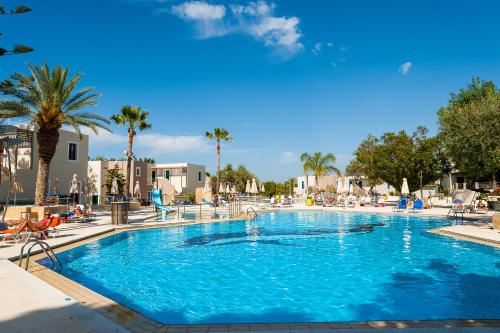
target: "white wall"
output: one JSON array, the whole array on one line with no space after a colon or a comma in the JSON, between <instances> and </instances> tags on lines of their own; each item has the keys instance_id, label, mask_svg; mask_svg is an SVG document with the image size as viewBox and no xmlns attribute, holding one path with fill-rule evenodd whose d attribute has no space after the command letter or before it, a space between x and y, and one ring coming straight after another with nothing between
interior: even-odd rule
<instances>
[{"instance_id":1,"label":"white wall","mask_svg":"<svg viewBox=\"0 0 500 333\"><path fill-rule=\"evenodd\" d=\"M87 170L89 143L87 134L80 137L77 133L60 129L60 136L56 151L50 166L48 191L51 192L57 178L59 181L59 193L65 195L69 193L70 185L74 173L77 174L80 181L87 176ZM33 150L32 154L33 158L32 163L32 169L18 170L18 175L24 191L21 193L17 193L17 199L24 201L33 202L34 198L39 159L38 158L38 144L36 140L36 135L34 135ZM68 159L68 148L70 142L77 144L77 158L75 162ZM5 181L7 177L2 177L2 183L0 187L0 201L4 202L6 198L8 186L8 182ZM13 198L13 193L10 197Z\"/></svg>"}]
</instances>

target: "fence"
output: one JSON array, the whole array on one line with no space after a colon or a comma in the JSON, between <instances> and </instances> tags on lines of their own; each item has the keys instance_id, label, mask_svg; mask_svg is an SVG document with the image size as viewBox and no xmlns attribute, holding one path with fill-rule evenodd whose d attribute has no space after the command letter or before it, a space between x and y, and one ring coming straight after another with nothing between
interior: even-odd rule
<instances>
[{"instance_id":1,"label":"fence","mask_svg":"<svg viewBox=\"0 0 500 333\"><path fill-rule=\"evenodd\" d=\"M243 212L243 202L240 200L236 200L218 207L206 204L193 204L187 205L181 204L172 206L173 212L167 215L167 219L188 220L196 220L219 219L232 218L242 214Z\"/></svg>"}]
</instances>

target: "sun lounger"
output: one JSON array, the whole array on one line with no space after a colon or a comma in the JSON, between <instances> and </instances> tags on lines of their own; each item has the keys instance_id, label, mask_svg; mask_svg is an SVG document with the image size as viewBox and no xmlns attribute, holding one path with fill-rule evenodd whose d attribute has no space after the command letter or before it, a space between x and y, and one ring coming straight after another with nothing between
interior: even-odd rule
<instances>
[{"instance_id":1,"label":"sun lounger","mask_svg":"<svg viewBox=\"0 0 500 333\"><path fill-rule=\"evenodd\" d=\"M408 199L406 198L400 198L396 207L393 207L393 212L403 212L407 209Z\"/></svg>"},{"instance_id":2,"label":"sun lounger","mask_svg":"<svg viewBox=\"0 0 500 333\"><path fill-rule=\"evenodd\" d=\"M413 213L418 212L422 212L423 210L423 200L419 199L416 199L413 203L412 207L408 210Z\"/></svg>"},{"instance_id":3,"label":"sun lounger","mask_svg":"<svg viewBox=\"0 0 500 333\"><path fill-rule=\"evenodd\" d=\"M457 218L460 214L463 219L463 214L467 212L474 213L476 212L475 203L474 205L476 195L476 191L466 190L462 192L457 194L453 200L453 206L449 211L447 215L450 217Z\"/></svg>"},{"instance_id":4,"label":"sun lounger","mask_svg":"<svg viewBox=\"0 0 500 333\"><path fill-rule=\"evenodd\" d=\"M31 232L27 232L25 226L22 227L18 226L19 227L0 230L0 240L10 240L8 239L15 241L23 240L26 238L27 240Z\"/></svg>"}]
</instances>

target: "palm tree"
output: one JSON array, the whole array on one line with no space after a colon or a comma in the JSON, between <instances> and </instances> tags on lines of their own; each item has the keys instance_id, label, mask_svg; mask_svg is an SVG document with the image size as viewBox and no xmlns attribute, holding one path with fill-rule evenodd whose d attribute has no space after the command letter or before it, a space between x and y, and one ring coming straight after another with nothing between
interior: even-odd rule
<instances>
[{"instance_id":1,"label":"palm tree","mask_svg":"<svg viewBox=\"0 0 500 333\"><path fill-rule=\"evenodd\" d=\"M340 176L341 174L340 170L335 166L336 158L334 154L330 153L324 155L320 152L315 152L314 154L304 153L300 156L300 160L303 164L304 173L306 174L306 187L308 192L307 178L308 178L307 174L309 171L314 173L315 179L316 189L320 188L319 187L319 182L320 178L334 173Z\"/></svg>"},{"instance_id":2,"label":"palm tree","mask_svg":"<svg viewBox=\"0 0 500 333\"><path fill-rule=\"evenodd\" d=\"M212 140L216 140L217 146L217 177L216 192L218 195L220 184L220 155L221 141L223 141L228 142L233 140L234 139L230 136L228 131L222 128L216 128L211 132L206 131L205 135L208 139Z\"/></svg>"},{"instance_id":3,"label":"palm tree","mask_svg":"<svg viewBox=\"0 0 500 333\"><path fill-rule=\"evenodd\" d=\"M35 203L43 202L44 196L47 191L50 163L55 153L59 138L59 129L64 125L69 125L81 136L80 127L88 128L97 134L97 129L101 128L110 131L105 125L109 123L107 119L97 114L82 111L83 108L97 104L96 98L101 95L93 92L94 88L85 88L75 91L77 85L82 76L82 72L70 77L68 68L63 68L59 65L51 70L47 64L43 65L28 65L30 75L28 76L18 73L13 74L10 78L0 84L0 91L5 95L12 96L12 99L0 101L0 120L15 118L23 118L27 120L29 126L35 126L36 136L38 144L38 155L39 161L35 195Z\"/></svg>"},{"instance_id":4,"label":"palm tree","mask_svg":"<svg viewBox=\"0 0 500 333\"><path fill-rule=\"evenodd\" d=\"M151 124L147 123L147 119L150 112L144 111L139 107L135 107L127 105L122 107L119 114L112 115L111 118L115 123L119 125L128 127L128 137L127 160L127 167L125 184L126 194L130 196L130 184L131 172L132 150L134 136L136 135L136 130L143 131L151 128Z\"/></svg>"}]
</instances>

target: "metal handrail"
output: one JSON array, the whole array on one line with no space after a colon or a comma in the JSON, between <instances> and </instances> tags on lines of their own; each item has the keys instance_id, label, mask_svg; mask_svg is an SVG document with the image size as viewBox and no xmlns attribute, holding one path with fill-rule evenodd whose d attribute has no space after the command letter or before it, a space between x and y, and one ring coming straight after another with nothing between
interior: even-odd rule
<instances>
[{"instance_id":1,"label":"metal handrail","mask_svg":"<svg viewBox=\"0 0 500 333\"><path fill-rule=\"evenodd\" d=\"M63 266L50 246L45 242L38 240L30 240L24 244L21 249L20 253L19 266L22 267L23 257L25 248L28 244L32 244L28 249L27 253L26 258L25 270L28 270L31 253L32 249L38 244L42 250L51 261L54 269L58 264L61 269Z\"/></svg>"},{"instance_id":2,"label":"metal handrail","mask_svg":"<svg viewBox=\"0 0 500 333\"><path fill-rule=\"evenodd\" d=\"M247 216L250 210L254 212L252 213L256 214L254 215L257 216L257 214L254 208L252 207L248 207L246 212Z\"/></svg>"}]
</instances>

